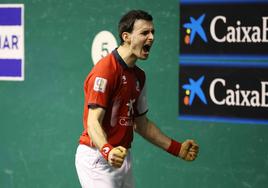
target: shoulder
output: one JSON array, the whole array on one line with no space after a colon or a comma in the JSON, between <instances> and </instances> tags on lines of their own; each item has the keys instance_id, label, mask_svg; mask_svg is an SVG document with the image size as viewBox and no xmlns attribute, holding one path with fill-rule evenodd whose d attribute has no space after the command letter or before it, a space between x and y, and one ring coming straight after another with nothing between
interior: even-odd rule
<instances>
[{"instance_id":1,"label":"shoulder","mask_svg":"<svg viewBox=\"0 0 268 188\"><path fill-rule=\"evenodd\" d=\"M93 67L92 71L103 71L101 72L106 71L113 72L117 70L118 68L118 64L113 54L112 53L103 58Z\"/></svg>"},{"instance_id":2,"label":"shoulder","mask_svg":"<svg viewBox=\"0 0 268 188\"><path fill-rule=\"evenodd\" d=\"M135 65L134 71L135 69L135 73L140 82L142 82L144 85L144 83L146 79L146 75L144 71L144 69L143 71L140 67L136 66Z\"/></svg>"},{"instance_id":3,"label":"shoulder","mask_svg":"<svg viewBox=\"0 0 268 188\"><path fill-rule=\"evenodd\" d=\"M88 75L86 80L90 78L91 77L98 76L112 79L118 76L115 75L119 75L121 74L121 70L116 59L112 53L106 56L99 61L97 63L91 70Z\"/></svg>"},{"instance_id":4,"label":"shoulder","mask_svg":"<svg viewBox=\"0 0 268 188\"><path fill-rule=\"evenodd\" d=\"M113 54L108 54L108 55L100 60L92 69L86 78L84 82L85 85L89 85L87 84L93 82L97 79L100 79L105 80L105 83L108 82L107 84L111 85L116 84L120 74L121 74L121 71L115 58Z\"/></svg>"}]
</instances>

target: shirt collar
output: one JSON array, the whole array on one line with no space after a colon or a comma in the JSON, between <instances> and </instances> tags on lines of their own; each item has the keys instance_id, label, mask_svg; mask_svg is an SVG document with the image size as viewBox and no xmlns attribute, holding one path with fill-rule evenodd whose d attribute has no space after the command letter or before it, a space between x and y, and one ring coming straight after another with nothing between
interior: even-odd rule
<instances>
[{"instance_id":1,"label":"shirt collar","mask_svg":"<svg viewBox=\"0 0 268 188\"><path fill-rule=\"evenodd\" d=\"M114 55L116 59L123 68L125 69L129 68L125 62L119 54L117 50L117 47L116 49L111 52L114 54Z\"/></svg>"}]
</instances>

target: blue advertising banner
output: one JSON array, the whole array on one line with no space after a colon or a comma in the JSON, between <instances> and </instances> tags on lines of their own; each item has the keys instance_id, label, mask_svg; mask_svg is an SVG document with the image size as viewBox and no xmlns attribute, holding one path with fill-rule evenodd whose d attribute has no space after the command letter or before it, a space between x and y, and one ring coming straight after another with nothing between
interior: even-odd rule
<instances>
[{"instance_id":1,"label":"blue advertising banner","mask_svg":"<svg viewBox=\"0 0 268 188\"><path fill-rule=\"evenodd\" d=\"M268 64L258 63L247 63L239 62L231 64L215 62L204 62L200 63L192 62L182 62L180 64L180 71L179 78L180 82L179 87L179 112L180 118L207 119L233 121L250 122L264 122L268 123L268 73Z\"/></svg>"},{"instance_id":2,"label":"blue advertising banner","mask_svg":"<svg viewBox=\"0 0 268 188\"><path fill-rule=\"evenodd\" d=\"M197 119L218 121L237 122L268 123L268 53L267 49L268 45L268 1L253 0L221 0L217 1L207 0L182 0L180 3L180 20L179 29L180 33L179 70L179 118L193 120Z\"/></svg>"},{"instance_id":3,"label":"blue advertising banner","mask_svg":"<svg viewBox=\"0 0 268 188\"><path fill-rule=\"evenodd\" d=\"M180 53L187 55L205 55L216 54L220 56L233 55L238 55L242 56L244 55L267 56L268 36L268 16L267 12L268 6L268 1L265 3L254 3L256 4L248 3L225 3L221 4L217 3L205 4L181 4L180 9Z\"/></svg>"},{"instance_id":4,"label":"blue advertising banner","mask_svg":"<svg viewBox=\"0 0 268 188\"><path fill-rule=\"evenodd\" d=\"M20 4L0 4L0 80L7 80L20 81L24 80L24 5Z\"/></svg>"}]
</instances>

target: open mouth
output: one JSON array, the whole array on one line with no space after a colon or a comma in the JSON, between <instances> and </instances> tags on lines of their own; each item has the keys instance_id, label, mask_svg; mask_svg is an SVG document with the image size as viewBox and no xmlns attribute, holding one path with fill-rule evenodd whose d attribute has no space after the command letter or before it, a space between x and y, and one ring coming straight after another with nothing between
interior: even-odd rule
<instances>
[{"instance_id":1,"label":"open mouth","mask_svg":"<svg viewBox=\"0 0 268 188\"><path fill-rule=\"evenodd\" d=\"M149 53L151 46L152 45L146 44L143 46L143 51L147 53Z\"/></svg>"}]
</instances>

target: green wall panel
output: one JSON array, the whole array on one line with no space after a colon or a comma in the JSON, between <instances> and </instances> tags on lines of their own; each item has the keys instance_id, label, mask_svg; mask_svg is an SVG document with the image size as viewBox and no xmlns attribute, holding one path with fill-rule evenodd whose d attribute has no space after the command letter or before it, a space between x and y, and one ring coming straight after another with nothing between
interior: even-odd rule
<instances>
[{"instance_id":1,"label":"green wall panel","mask_svg":"<svg viewBox=\"0 0 268 188\"><path fill-rule=\"evenodd\" d=\"M41 0L9 1L1 0L1 3L24 3L25 7L25 81L21 82L0 81L0 187L7 188L55 188L80 187L74 165L74 157L78 139L82 129L83 97L83 82L92 65L91 54L91 46L94 36L102 30L109 30L117 37L117 23L123 13L131 9L143 9L148 11L153 15L156 32L154 45L151 51L149 60L137 63L147 72L148 85L149 111L148 116L156 122L163 131L174 138L182 141L187 138L195 138L200 145L200 156L195 162L189 163L177 159L146 142L140 136L135 135L134 145L132 149L136 187L141 188L188 187L221 188L230 187L234 188L249 187L265 188L268 184L268 162L267 137L268 129L267 125L227 124L196 121L181 121L177 120L178 108L178 32L179 16L178 1L174 0L167 1L141 0L132 1L128 0L109 1L87 0Z\"/></svg>"}]
</instances>

